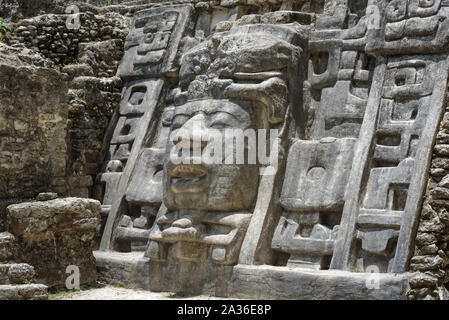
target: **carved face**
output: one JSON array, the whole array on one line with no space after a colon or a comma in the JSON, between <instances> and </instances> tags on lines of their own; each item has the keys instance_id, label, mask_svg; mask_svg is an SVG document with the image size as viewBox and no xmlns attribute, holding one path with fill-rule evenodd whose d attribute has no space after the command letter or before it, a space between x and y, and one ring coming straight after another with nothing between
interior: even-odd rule
<instances>
[{"instance_id":1,"label":"carved face","mask_svg":"<svg viewBox=\"0 0 449 320\"><path fill-rule=\"evenodd\" d=\"M244 139L244 144L233 143L234 138L225 134L230 129L253 130L257 135L257 129L266 128L265 114L262 108L253 108L253 103L249 102L225 100L215 100L210 99L190 102L176 108L171 130L171 137L179 137L179 139L169 139L168 152L164 167L164 203L170 210L191 209L209 211L234 211L250 209L254 202L257 192L259 176L259 165L248 163L248 139ZM242 165L235 161L237 152L241 152L244 148L245 158ZM214 164L203 160L206 153L213 156ZM170 154L180 155L178 161L174 161ZM193 152L194 148L200 146L201 153ZM214 133L220 133L220 137L212 136L210 128ZM258 152L255 150L249 150L249 152Z\"/></svg>"},{"instance_id":2,"label":"carved face","mask_svg":"<svg viewBox=\"0 0 449 320\"><path fill-rule=\"evenodd\" d=\"M164 169L164 202L169 210L222 211L228 212L250 210L254 204L258 189L259 169L257 150L259 141L248 143L250 139L240 137L236 143L229 143L230 138L226 134L227 129L252 129L253 136L258 137L258 129L270 129L270 126L281 124L284 120L289 98L288 86L285 80L285 71L290 68L295 69L302 52L300 47L291 43L300 41L296 39L297 31L294 27L281 28L270 26L249 26L239 29L233 29L229 32L214 36L193 48L182 57L179 86L174 97L175 103L179 105L175 110ZM211 163L204 161L204 155L209 155L209 145L213 145L214 162L218 158L223 160ZM213 129L222 132L219 144L209 133L201 134L201 132ZM188 149L198 150L198 142L204 150L193 155L182 152ZM173 161L173 154L180 155L181 161ZM221 148L220 156L215 156L217 147ZM234 160L244 157L243 161L229 161L229 156ZM178 132L183 132L175 139ZM244 149L243 156L240 148Z\"/></svg>"}]
</instances>

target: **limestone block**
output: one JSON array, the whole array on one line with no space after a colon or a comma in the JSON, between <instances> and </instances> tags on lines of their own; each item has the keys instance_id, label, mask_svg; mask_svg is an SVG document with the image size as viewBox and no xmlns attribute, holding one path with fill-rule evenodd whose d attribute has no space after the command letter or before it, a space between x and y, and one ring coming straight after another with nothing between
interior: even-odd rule
<instances>
[{"instance_id":1,"label":"limestone block","mask_svg":"<svg viewBox=\"0 0 449 320\"><path fill-rule=\"evenodd\" d=\"M6 262L12 260L13 260L17 253L16 251L17 249L15 241L15 238L11 233L7 232L3 232L1 233L0 234L0 262Z\"/></svg>"},{"instance_id":2,"label":"limestone block","mask_svg":"<svg viewBox=\"0 0 449 320\"><path fill-rule=\"evenodd\" d=\"M355 139L333 139L327 140L323 139L322 141L298 141L292 146L287 163L287 171L285 177L281 199L281 203L284 208L294 211L320 210L325 211L334 210L342 207L344 203L344 195L351 168Z\"/></svg>"},{"instance_id":3,"label":"limestone block","mask_svg":"<svg viewBox=\"0 0 449 320\"><path fill-rule=\"evenodd\" d=\"M63 287L67 278L66 269L69 265L77 265L80 269L80 283L85 284L95 283L96 279L95 261L92 255L95 231L100 221L100 215L101 207L98 201L89 199L73 198L64 198L47 201L35 202L12 205L7 208L7 228L17 239L19 250L19 260L35 266L38 281L46 284L50 287Z\"/></svg>"},{"instance_id":4,"label":"limestone block","mask_svg":"<svg viewBox=\"0 0 449 320\"><path fill-rule=\"evenodd\" d=\"M48 192L46 193L39 193L37 197L36 198L37 201L46 201L55 199L59 196L58 195L57 193Z\"/></svg>"}]
</instances>

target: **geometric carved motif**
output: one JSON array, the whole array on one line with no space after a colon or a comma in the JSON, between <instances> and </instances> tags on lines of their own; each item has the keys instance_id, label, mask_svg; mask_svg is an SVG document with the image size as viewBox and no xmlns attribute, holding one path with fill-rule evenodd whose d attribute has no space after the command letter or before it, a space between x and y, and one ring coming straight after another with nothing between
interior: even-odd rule
<instances>
[{"instance_id":1,"label":"geometric carved motif","mask_svg":"<svg viewBox=\"0 0 449 320\"><path fill-rule=\"evenodd\" d=\"M337 9L332 17L322 15L317 22L316 31L312 32L308 48L309 55L305 105L307 112L306 117L312 120L313 125L309 128L302 140L296 140L290 148L280 202L283 210L272 239L271 248L289 254L288 265L316 269L327 269L334 250L334 244L339 228L341 216L345 200L345 192L351 170L354 153L354 147L359 136L370 91L375 60L365 54L364 47L367 25L367 19L363 18L351 24L348 29L343 29L346 13Z\"/></svg>"},{"instance_id":2,"label":"geometric carved motif","mask_svg":"<svg viewBox=\"0 0 449 320\"><path fill-rule=\"evenodd\" d=\"M352 162L354 147L356 139L351 138L343 139L327 138L319 142L305 141L298 141L290 148L284 184L280 202L284 210L273 237L272 248L290 254L288 265L303 266L309 268L326 268L325 264L329 262L333 252L334 242L339 226L344 200L344 196Z\"/></svg>"},{"instance_id":3,"label":"geometric carved motif","mask_svg":"<svg viewBox=\"0 0 449 320\"><path fill-rule=\"evenodd\" d=\"M124 167L130 155L135 138L136 129L139 125L142 116L147 111L149 95L147 93L151 91L151 87L153 84L153 80L139 80L129 83L126 87L120 106L119 113L120 116L115 127L110 144L110 154L111 160L121 160Z\"/></svg>"},{"instance_id":4,"label":"geometric carved motif","mask_svg":"<svg viewBox=\"0 0 449 320\"><path fill-rule=\"evenodd\" d=\"M109 145L109 152L105 161L121 161L123 169L120 180L114 185L115 191L106 190L107 195L114 191L115 201L108 209L109 216L102 239L101 249L117 246L115 242L119 240L119 250L128 251L133 247L140 251L144 249L149 230L162 200L161 189L161 155L165 150L159 150L161 146L144 145L144 140L150 129L156 127L160 117L160 112L156 110L165 76L171 76L178 71L179 46L188 26L193 7L189 4L153 8L136 13L133 19L131 29L125 41L125 53L117 74L126 82L116 122ZM152 186L150 193L144 194L141 186L147 182ZM167 130L160 128L155 135L159 136ZM133 173L137 170L146 175L138 174L132 179Z\"/></svg>"},{"instance_id":5,"label":"geometric carved motif","mask_svg":"<svg viewBox=\"0 0 449 320\"><path fill-rule=\"evenodd\" d=\"M321 30L313 32L309 44L308 89L311 96L311 110L316 110L314 114L307 115L314 118L314 126L310 136L314 139L320 139L324 137L335 137L339 138L352 137L358 137L363 120L370 90L374 63L374 59L364 53L364 44L367 27L367 20L362 18L351 28L344 30Z\"/></svg>"},{"instance_id":6,"label":"geometric carved motif","mask_svg":"<svg viewBox=\"0 0 449 320\"><path fill-rule=\"evenodd\" d=\"M449 43L448 39L449 23L449 1L445 0L379 0L374 2L370 7L373 13L377 14L371 20L372 27L368 33L366 50L371 53L384 54L402 53L402 54L423 52L424 53L432 53L440 51L448 47Z\"/></svg>"},{"instance_id":7,"label":"geometric carved motif","mask_svg":"<svg viewBox=\"0 0 449 320\"><path fill-rule=\"evenodd\" d=\"M159 76L162 74L176 71L178 47L182 38L184 31L189 20L192 8L190 5L180 5L161 8L157 8L141 11L135 15L132 28L126 39L125 46L125 53L123 62L120 66L119 71L120 76L125 79L132 79L138 77L144 77Z\"/></svg>"},{"instance_id":8,"label":"geometric carved motif","mask_svg":"<svg viewBox=\"0 0 449 320\"><path fill-rule=\"evenodd\" d=\"M433 92L437 70L441 65L441 56L394 56L385 59L386 68L378 73L383 77L382 84L378 89L379 95L377 117L373 118L374 122L373 131L364 133L372 136L372 147L365 165L367 169L358 172L368 179L360 179L361 183L360 187L354 186L356 193L345 207L342 222L345 226L340 235L331 267L337 269L345 269L361 272L374 265L380 272L389 272L400 269L399 262L395 261L400 232L404 224L410 223L414 209L411 204L416 195L409 192L416 172L416 159L419 152L428 143L422 141L423 132L431 119ZM439 110L433 117L439 117ZM351 225L350 219L356 223Z\"/></svg>"},{"instance_id":9,"label":"geometric carved motif","mask_svg":"<svg viewBox=\"0 0 449 320\"><path fill-rule=\"evenodd\" d=\"M231 5L227 8L184 5L167 6L141 11L136 14L125 45L125 56L118 72L126 84L110 145L111 170L102 179L120 191L107 193L107 205L112 208L102 245L102 250L145 251L157 285L185 280L179 269L187 266L220 276L237 264L265 264L313 269L332 269L365 272L373 265L381 272L406 272L408 267L405 256L410 254L420 207L431 144L442 109L443 93L447 78L440 72L448 67L442 51L448 47L449 0L371 0L365 1L325 0L319 1L266 1L283 5L274 12L265 13L269 7ZM170 121L187 128L196 120L210 126L209 115L223 116L224 107L236 109L234 117L250 112L256 121L251 126L284 129L279 137L282 147L281 168L274 177L245 178L246 171L234 176L224 167L173 165L167 157L166 143L169 133L177 129ZM273 120L267 106L284 112ZM177 147L191 144L181 139ZM149 96L158 81L161 86ZM192 272L191 279L202 278Z\"/></svg>"}]
</instances>

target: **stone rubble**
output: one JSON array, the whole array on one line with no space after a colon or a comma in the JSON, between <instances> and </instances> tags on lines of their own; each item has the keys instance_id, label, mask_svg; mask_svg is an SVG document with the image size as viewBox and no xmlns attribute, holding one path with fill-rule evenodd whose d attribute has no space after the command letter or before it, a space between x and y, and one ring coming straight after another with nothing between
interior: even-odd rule
<instances>
[{"instance_id":1,"label":"stone rubble","mask_svg":"<svg viewBox=\"0 0 449 320\"><path fill-rule=\"evenodd\" d=\"M92 253L94 249L94 238L96 230L100 222L100 203L94 199L71 198L61 198L56 200L31 202L12 205L7 208L7 229L17 240L17 260L34 266L37 280L52 288L64 288L66 279L68 275L65 273L68 266L74 265L79 268L81 277L79 282L84 285L95 284L97 279L95 260Z\"/></svg>"}]
</instances>

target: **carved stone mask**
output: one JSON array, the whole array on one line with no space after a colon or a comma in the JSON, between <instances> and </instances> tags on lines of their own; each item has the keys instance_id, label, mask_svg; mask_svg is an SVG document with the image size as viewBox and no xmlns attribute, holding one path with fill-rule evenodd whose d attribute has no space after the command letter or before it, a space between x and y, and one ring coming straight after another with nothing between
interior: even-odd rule
<instances>
[{"instance_id":1,"label":"carved stone mask","mask_svg":"<svg viewBox=\"0 0 449 320\"><path fill-rule=\"evenodd\" d=\"M255 199L259 177L259 167L258 163L248 164L247 154L256 150L248 150L248 139L244 139L244 144L234 143L234 137L225 135L231 129L240 129L244 131L252 128L256 133L258 128L265 128L264 121L264 112L254 112L253 103L244 101L207 99L190 102L178 107L175 112L171 132L171 137L180 137L169 143L167 156L164 167L164 203L170 209L192 209L210 211L233 211L250 209ZM238 164L236 153L244 150L245 159L243 164ZM180 164L175 163L169 154L180 154ZM215 156L213 163L204 160L204 153ZM192 151L199 146L203 156ZM220 133L219 137L215 136L211 132Z\"/></svg>"},{"instance_id":2,"label":"carved stone mask","mask_svg":"<svg viewBox=\"0 0 449 320\"><path fill-rule=\"evenodd\" d=\"M246 138L240 143L226 143L226 129L252 129L253 134L258 135L258 129L269 130L271 126L280 124L284 121L289 100L288 94L287 71L298 63L302 50L299 46L293 45L289 42L291 32L290 28L281 28L262 25L234 29L227 33L215 35L192 49L183 56L180 72L179 88L175 91L175 110L164 169L164 204L171 210L189 209L205 211L228 211L249 210L254 204L258 189L259 173L259 164L255 161L225 161L231 156L235 159L243 154L236 152L244 148L244 158L257 154L258 141L252 143ZM197 149L193 143L201 144L201 151L213 143L215 156L216 147L222 149L220 160L205 164L202 156L181 155L182 161L173 161L170 154L178 155L187 149ZM215 129L223 133L218 144L210 134L209 129ZM177 134L183 132L175 141L172 136ZM201 139L194 135L202 135Z\"/></svg>"}]
</instances>

